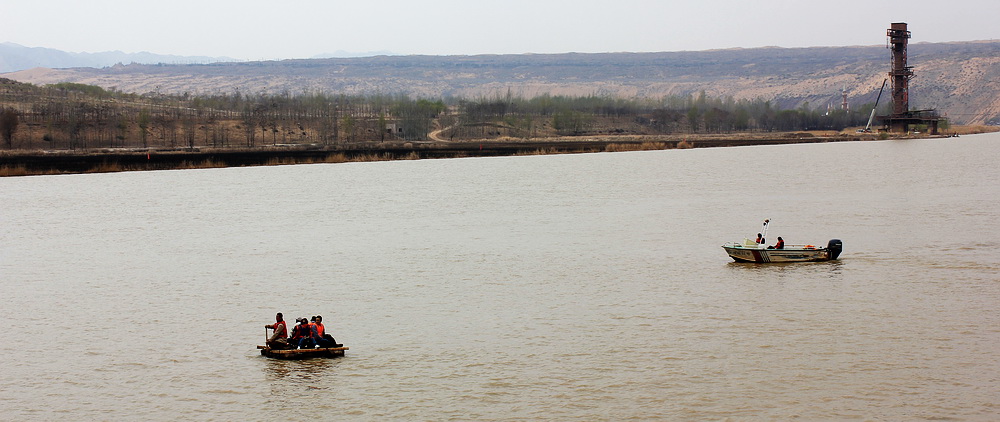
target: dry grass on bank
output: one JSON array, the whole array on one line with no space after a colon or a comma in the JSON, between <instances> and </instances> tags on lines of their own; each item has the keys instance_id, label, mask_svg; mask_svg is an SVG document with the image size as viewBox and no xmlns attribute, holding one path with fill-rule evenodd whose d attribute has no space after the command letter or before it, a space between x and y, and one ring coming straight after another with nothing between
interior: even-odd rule
<instances>
[{"instance_id":1,"label":"dry grass on bank","mask_svg":"<svg viewBox=\"0 0 1000 422\"><path fill-rule=\"evenodd\" d=\"M33 173L29 173L24 165L14 165L12 166L0 166L0 177L17 176L25 176Z\"/></svg>"},{"instance_id":2,"label":"dry grass on bank","mask_svg":"<svg viewBox=\"0 0 1000 422\"><path fill-rule=\"evenodd\" d=\"M1000 132L1000 126L972 125L954 125L945 130L941 133L950 134L964 135L984 133Z\"/></svg>"},{"instance_id":3,"label":"dry grass on bank","mask_svg":"<svg viewBox=\"0 0 1000 422\"><path fill-rule=\"evenodd\" d=\"M666 142L642 142L641 144L627 143L629 144L613 143L607 145L604 150L606 152L617 152L640 151L646 151L670 149L671 145Z\"/></svg>"}]
</instances>

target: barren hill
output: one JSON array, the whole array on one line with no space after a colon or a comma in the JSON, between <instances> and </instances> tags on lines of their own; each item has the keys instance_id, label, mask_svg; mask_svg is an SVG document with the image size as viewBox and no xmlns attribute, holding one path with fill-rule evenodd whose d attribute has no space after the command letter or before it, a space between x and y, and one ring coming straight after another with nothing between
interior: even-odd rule
<instances>
[{"instance_id":1,"label":"barren hill","mask_svg":"<svg viewBox=\"0 0 1000 422\"><path fill-rule=\"evenodd\" d=\"M320 92L354 94L406 94L424 97L464 96L473 97L511 93L527 97L545 93L556 95L598 95L657 98L667 95L687 95L704 91L711 97L766 98L785 108L840 106L842 89L846 89L851 107L873 102L889 67L889 51L883 46L840 47L732 49L694 52L445 56L391 56L181 65L120 65L106 68L36 69L0 75L12 79L37 84L64 82L86 83L129 92L196 93ZM1000 123L1000 42L966 42L962 43L911 43L908 57L917 77L911 82L910 108L936 108L959 124Z\"/></svg>"}]
</instances>

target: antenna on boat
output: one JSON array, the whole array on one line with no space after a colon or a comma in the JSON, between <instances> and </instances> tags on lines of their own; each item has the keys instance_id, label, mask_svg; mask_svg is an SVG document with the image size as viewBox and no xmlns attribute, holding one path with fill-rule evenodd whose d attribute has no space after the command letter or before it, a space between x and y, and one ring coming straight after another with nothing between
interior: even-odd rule
<instances>
[{"instance_id":1,"label":"antenna on boat","mask_svg":"<svg viewBox=\"0 0 1000 422\"><path fill-rule=\"evenodd\" d=\"M763 223L762 232L762 238L763 236L766 240L767 234L767 230L769 222L769 219L765 219Z\"/></svg>"}]
</instances>

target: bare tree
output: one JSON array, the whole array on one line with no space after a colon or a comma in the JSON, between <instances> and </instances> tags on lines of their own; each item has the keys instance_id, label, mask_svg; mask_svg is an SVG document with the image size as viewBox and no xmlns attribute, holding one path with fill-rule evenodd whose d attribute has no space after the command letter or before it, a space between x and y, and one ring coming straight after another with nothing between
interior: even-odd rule
<instances>
[{"instance_id":1,"label":"bare tree","mask_svg":"<svg viewBox=\"0 0 1000 422\"><path fill-rule=\"evenodd\" d=\"M13 149L13 137L17 130L18 126L18 112L12 108L4 108L0 113L0 135L3 139L7 149Z\"/></svg>"},{"instance_id":2,"label":"bare tree","mask_svg":"<svg viewBox=\"0 0 1000 422\"><path fill-rule=\"evenodd\" d=\"M140 129L140 135L143 147L148 149L148 141L149 127L151 119L150 114L148 110L143 109L140 112L137 119L137 125Z\"/></svg>"}]
</instances>

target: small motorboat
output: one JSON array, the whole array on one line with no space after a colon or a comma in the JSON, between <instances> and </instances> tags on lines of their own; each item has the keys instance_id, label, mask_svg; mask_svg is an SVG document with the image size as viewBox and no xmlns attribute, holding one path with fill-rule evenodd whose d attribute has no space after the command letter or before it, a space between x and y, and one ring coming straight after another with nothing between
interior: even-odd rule
<instances>
[{"instance_id":1,"label":"small motorboat","mask_svg":"<svg viewBox=\"0 0 1000 422\"><path fill-rule=\"evenodd\" d=\"M324 348L290 349L285 350L277 349L273 349L267 346L262 346L258 345L257 347L260 351L261 355L266 357L278 359L291 360L318 358L328 358L343 357L349 348L341 346L339 347Z\"/></svg>"},{"instance_id":2,"label":"small motorboat","mask_svg":"<svg viewBox=\"0 0 1000 422\"><path fill-rule=\"evenodd\" d=\"M744 239L744 241L727 243L722 246L729 256L736 262L755 263L778 263L809 262L837 260L842 251L843 245L841 239L831 239L825 247L805 244L801 245L788 244L779 249L772 248L751 239ZM769 219L764 222L762 233L766 236Z\"/></svg>"}]
</instances>

